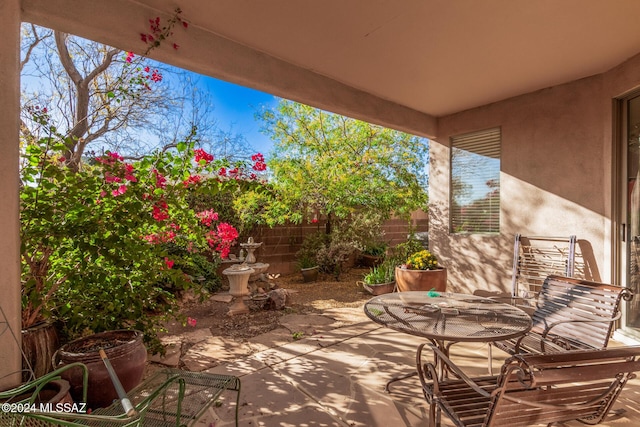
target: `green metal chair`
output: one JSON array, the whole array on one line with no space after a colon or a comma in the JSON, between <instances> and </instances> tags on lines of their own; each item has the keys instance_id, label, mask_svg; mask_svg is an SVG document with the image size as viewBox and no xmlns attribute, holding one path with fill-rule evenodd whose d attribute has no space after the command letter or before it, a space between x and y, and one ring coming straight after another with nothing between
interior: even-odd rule
<instances>
[{"instance_id":1,"label":"green metal chair","mask_svg":"<svg viewBox=\"0 0 640 427\"><path fill-rule=\"evenodd\" d=\"M0 393L0 398L5 400L9 406L2 408L11 410L0 412L0 426L24 426L28 427L51 426L98 426L102 427L117 426L148 426L152 427L187 426L194 425L211 406L217 403L224 391L236 391L235 421L238 426L238 417L240 386L240 380L233 376L168 369L159 370L127 394L136 412L130 416L126 414L120 401L116 400L111 406L98 409L90 413L78 413L62 411L39 411L38 405L25 409L25 404L34 404L39 391L46 383L60 378L61 372L74 366L81 366L85 373L84 397L86 400L86 367L81 364L73 364L61 368L34 381L11 390ZM33 394L18 401L15 397L29 392ZM83 410L80 406L73 409Z\"/></svg>"}]
</instances>

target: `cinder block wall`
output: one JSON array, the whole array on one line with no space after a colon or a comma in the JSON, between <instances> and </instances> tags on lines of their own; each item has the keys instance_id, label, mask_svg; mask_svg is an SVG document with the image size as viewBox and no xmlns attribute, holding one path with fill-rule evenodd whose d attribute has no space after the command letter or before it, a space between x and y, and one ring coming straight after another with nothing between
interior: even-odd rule
<instances>
[{"instance_id":1,"label":"cinder block wall","mask_svg":"<svg viewBox=\"0 0 640 427\"><path fill-rule=\"evenodd\" d=\"M269 273L289 274L296 271L296 253L300 248L305 236L325 229L325 221L320 221L314 224L288 225L271 228L267 227L258 227L251 235L240 235L239 242L246 242L250 236L257 242L263 242L262 246L256 250L255 254L258 262L270 263ZM407 220L393 219L386 222L382 229L386 232L384 238L393 246L406 240L409 228ZM428 231L428 219L426 213L418 212L412 215L412 223L417 232ZM240 248L236 245L233 251L237 254Z\"/></svg>"}]
</instances>

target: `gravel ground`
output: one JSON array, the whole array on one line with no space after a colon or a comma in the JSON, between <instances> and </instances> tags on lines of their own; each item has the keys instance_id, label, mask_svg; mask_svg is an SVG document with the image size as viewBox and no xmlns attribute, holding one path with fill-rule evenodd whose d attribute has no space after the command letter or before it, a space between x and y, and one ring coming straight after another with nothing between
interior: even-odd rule
<instances>
[{"instance_id":1,"label":"gravel ground","mask_svg":"<svg viewBox=\"0 0 640 427\"><path fill-rule=\"evenodd\" d=\"M354 268L341 275L340 281L336 281L332 276L321 274L317 282L309 283L303 283L299 273L279 277L273 280L278 287L292 291L288 306L282 310L266 310L259 307L257 303L249 303L250 313L231 317L227 315L229 304L215 301L210 299L202 303L194 302L186 303L180 312L185 316L197 320L197 328L208 327L214 335L232 338L249 338L272 330L277 328L279 318L287 314L322 314L323 309L348 307L359 308L372 296L356 283L362 279L363 275L370 270L359 268ZM177 322L173 322L167 325L169 334L178 334L192 330L191 326L181 324Z\"/></svg>"}]
</instances>

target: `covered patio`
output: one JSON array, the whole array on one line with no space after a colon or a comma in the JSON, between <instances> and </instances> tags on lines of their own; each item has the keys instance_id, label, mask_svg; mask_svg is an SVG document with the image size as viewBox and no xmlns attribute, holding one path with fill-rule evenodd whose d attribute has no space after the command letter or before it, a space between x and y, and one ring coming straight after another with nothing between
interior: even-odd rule
<instances>
[{"instance_id":1,"label":"covered patio","mask_svg":"<svg viewBox=\"0 0 640 427\"><path fill-rule=\"evenodd\" d=\"M150 54L159 61L254 88L320 108L430 138L430 243L448 269L450 291L507 290L509 285L513 234L577 235L588 263L587 278L627 286L626 212L628 176L624 176L626 138L622 126L624 100L640 88L640 2L634 1L579 0L514 2L510 0L467 1L363 0L302 3L298 1L250 2L135 0L4 0L0 5L4 25L0 29L0 90L3 95L1 109L0 216L4 237L0 243L0 287L4 295L2 304L13 330L20 331L19 192L20 24L25 21L67 32L140 54L147 50L139 35L146 31L149 18L168 17L179 7L190 29L174 34L179 50L164 45ZM416 382L398 385L390 397L380 390L390 372L412 366L416 340L364 322L315 337L223 365L218 368L237 372L243 379L242 419L263 425L421 425L426 408ZM450 228L451 174L451 139L457 135L497 127L502 131L500 214L499 232L485 234L457 233ZM0 346L0 377L19 370L20 354L9 346ZM484 348L470 348L465 352L468 368L484 369ZM629 403L625 417L610 421L615 425L637 425L637 411ZM636 381L623 393L620 403L634 401L640 389Z\"/></svg>"},{"instance_id":2,"label":"covered patio","mask_svg":"<svg viewBox=\"0 0 640 427\"><path fill-rule=\"evenodd\" d=\"M233 357L234 347L212 351L210 356L228 360L206 372L239 376L242 382L239 413L239 426L333 426L337 427L410 426L425 426L428 420L428 405L423 397L418 379L414 377L394 383L389 394L383 391L386 382L393 376L411 371L415 365L415 350L424 340L375 325L360 312L337 310L325 313L335 321L318 328L313 315L306 319L298 318L299 326L315 323L316 334L301 340L263 350L246 357ZM613 408L624 412L606 418L601 426L636 426L640 421L640 415L636 403L640 388L640 380L635 379L628 383ZM474 375L486 375L487 345L480 343L461 343L452 347L452 358L466 371ZM220 407L211 409L200 424L206 426L234 426L235 397L230 391ZM269 333L249 339L248 346L270 342ZM495 350L494 371L498 369L506 355ZM585 425L576 420L562 425L571 426ZM442 426L454 425L443 415ZM335 328L338 323L343 326Z\"/></svg>"}]
</instances>

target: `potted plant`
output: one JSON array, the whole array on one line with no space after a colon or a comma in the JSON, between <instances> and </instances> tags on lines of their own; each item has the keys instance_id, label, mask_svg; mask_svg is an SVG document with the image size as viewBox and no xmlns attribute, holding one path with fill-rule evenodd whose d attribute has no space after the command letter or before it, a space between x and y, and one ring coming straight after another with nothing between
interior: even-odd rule
<instances>
[{"instance_id":1,"label":"potted plant","mask_svg":"<svg viewBox=\"0 0 640 427\"><path fill-rule=\"evenodd\" d=\"M303 282L308 283L317 280L319 272L319 265L317 255L320 250L326 242L327 237L324 233L316 232L305 236L300 249L297 251L297 263L303 277Z\"/></svg>"},{"instance_id":2,"label":"potted plant","mask_svg":"<svg viewBox=\"0 0 640 427\"><path fill-rule=\"evenodd\" d=\"M360 256L360 265L371 268L380 264L384 261L388 245L386 242L374 242L365 246Z\"/></svg>"},{"instance_id":3,"label":"potted plant","mask_svg":"<svg viewBox=\"0 0 640 427\"><path fill-rule=\"evenodd\" d=\"M447 280L446 269L440 266L436 257L428 250L424 249L410 255L405 263L395 268L395 275L398 291L426 291L430 290L445 291Z\"/></svg>"},{"instance_id":4,"label":"potted plant","mask_svg":"<svg viewBox=\"0 0 640 427\"><path fill-rule=\"evenodd\" d=\"M390 261L386 261L379 265L371 267L369 272L365 274L362 281L357 283L362 285L364 289L373 295L378 295L393 292L396 284L395 279L395 265Z\"/></svg>"},{"instance_id":5,"label":"potted plant","mask_svg":"<svg viewBox=\"0 0 640 427\"><path fill-rule=\"evenodd\" d=\"M298 258L298 266L300 269L303 278L303 282L306 283L312 282L317 280L319 272L319 267L315 257L307 255L303 255Z\"/></svg>"}]
</instances>

